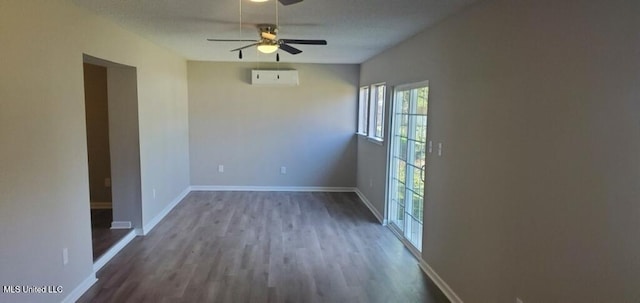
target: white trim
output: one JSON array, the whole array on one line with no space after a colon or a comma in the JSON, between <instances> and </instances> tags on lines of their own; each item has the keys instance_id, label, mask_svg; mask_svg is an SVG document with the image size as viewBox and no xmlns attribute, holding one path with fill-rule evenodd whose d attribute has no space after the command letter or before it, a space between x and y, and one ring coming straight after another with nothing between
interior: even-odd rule
<instances>
[{"instance_id":1,"label":"white trim","mask_svg":"<svg viewBox=\"0 0 640 303\"><path fill-rule=\"evenodd\" d=\"M451 303L464 303L444 280L429 266L427 262L422 259L421 254L403 235L402 237L401 231L396 229L394 225L388 225L388 227L393 234L398 238L415 258L419 261L419 266L422 270L431 280L443 293L447 297Z\"/></svg>"},{"instance_id":2,"label":"white trim","mask_svg":"<svg viewBox=\"0 0 640 303\"><path fill-rule=\"evenodd\" d=\"M377 143L374 141L380 141L377 144L383 145L385 133L387 129L385 126L386 113L387 103L389 91L386 82L382 82L378 83L370 84L369 95L370 93L369 102L369 130L368 128L369 140L370 142ZM378 101L379 101L377 93L379 87L383 87L384 90L382 106L381 123L382 132L379 138L376 134L376 132L378 113Z\"/></svg>"},{"instance_id":3,"label":"white trim","mask_svg":"<svg viewBox=\"0 0 640 303\"><path fill-rule=\"evenodd\" d=\"M393 91L394 95L398 90L410 90L429 86L429 80L425 80L419 82L404 84L395 86Z\"/></svg>"},{"instance_id":4,"label":"white trim","mask_svg":"<svg viewBox=\"0 0 640 303\"><path fill-rule=\"evenodd\" d=\"M213 186L197 185L189 187L191 191L236 191L259 192L351 192L356 193L365 206L370 210L379 222L383 225L387 225L387 221L371 203L366 197L358 188L346 187L288 187L266 186Z\"/></svg>"},{"instance_id":5,"label":"white trim","mask_svg":"<svg viewBox=\"0 0 640 303\"><path fill-rule=\"evenodd\" d=\"M389 220L388 216L390 215L390 206L391 196L390 183L392 168L392 150L394 139L394 128L395 118L394 109L396 101L395 98L395 87L391 87L392 95L390 96L388 104L389 108L389 114L387 132L387 138L389 138L389 142L386 146L385 165L385 184L384 188L385 192L384 195L385 199L384 204L385 217L385 221Z\"/></svg>"},{"instance_id":6,"label":"white trim","mask_svg":"<svg viewBox=\"0 0 640 303\"><path fill-rule=\"evenodd\" d=\"M199 185L195 186L190 186L191 191L236 191L259 192L278 192L276 191L285 192L354 192L356 188L348 187L296 187L262 186L216 186Z\"/></svg>"},{"instance_id":7,"label":"white trim","mask_svg":"<svg viewBox=\"0 0 640 303\"><path fill-rule=\"evenodd\" d=\"M404 245L417 260L421 260L421 253L403 234L402 230L401 230L394 224L389 224L388 227L391 231Z\"/></svg>"},{"instance_id":8,"label":"white trim","mask_svg":"<svg viewBox=\"0 0 640 303\"><path fill-rule=\"evenodd\" d=\"M370 99L369 86L361 86L358 91L358 100L357 129L357 133L362 136L366 137L368 136L370 119L369 115L370 109ZM362 120L361 117L363 113L366 113L366 119Z\"/></svg>"},{"instance_id":9,"label":"white trim","mask_svg":"<svg viewBox=\"0 0 640 303\"><path fill-rule=\"evenodd\" d=\"M90 202L90 209L112 209L112 202Z\"/></svg>"},{"instance_id":10,"label":"white trim","mask_svg":"<svg viewBox=\"0 0 640 303\"><path fill-rule=\"evenodd\" d=\"M384 139L379 138L371 136L368 136L367 139L369 142L382 146L384 145Z\"/></svg>"},{"instance_id":11,"label":"white trim","mask_svg":"<svg viewBox=\"0 0 640 303\"><path fill-rule=\"evenodd\" d=\"M77 301L91 286L97 282L95 272L92 272L89 276L70 292L61 302L64 303L72 303Z\"/></svg>"},{"instance_id":12,"label":"white trim","mask_svg":"<svg viewBox=\"0 0 640 303\"><path fill-rule=\"evenodd\" d=\"M426 261L420 259L419 266L425 273L438 287L445 295L449 299L451 303L464 303L460 298L450 287L429 265Z\"/></svg>"},{"instance_id":13,"label":"white trim","mask_svg":"<svg viewBox=\"0 0 640 303\"><path fill-rule=\"evenodd\" d=\"M380 213L366 197L357 187L354 192L355 192L363 203L374 215L382 225L386 225L386 220L384 220L384 218Z\"/></svg>"},{"instance_id":14,"label":"white trim","mask_svg":"<svg viewBox=\"0 0 640 303\"><path fill-rule=\"evenodd\" d=\"M192 191L267 191L300 192L354 192L381 223L386 226L386 221L366 197L358 188L346 187L282 187L260 186L191 186L187 188L177 197L158 215L142 228L135 228L122 239L95 262L93 266L93 273L72 291L61 303L71 303L77 301L97 280L95 274L137 236L146 236L164 217ZM462 300L454 301L452 299L452 303L462 303ZM112 226L117 222L113 221ZM446 283L442 282L447 288ZM439 287L441 285L436 283Z\"/></svg>"},{"instance_id":15,"label":"white trim","mask_svg":"<svg viewBox=\"0 0 640 303\"><path fill-rule=\"evenodd\" d=\"M142 235L146 236L169 212L187 196L190 192L191 187L188 187L181 193L168 205L157 215L146 224L142 227Z\"/></svg>"},{"instance_id":16,"label":"white trim","mask_svg":"<svg viewBox=\"0 0 640 303\"><path fill-rule=\"evenodd\" d=\"M94 272L96 272L102 268L106 264L128 244L136 237L136 233L133 230L127 234L127 235L114 245L108 250L99 258L94 262L93 267Z\"/></svg>"},{"instance_id":17,"label":"white trim","mask_svg":"<svg viewBox=\"0 0 640 303\"><path fill-rule=\"evenodd\" d=\"M132 227L132 222L130 221L112 221L111 225L111 229L131 229Z\"/></svg>"}]
</instances>

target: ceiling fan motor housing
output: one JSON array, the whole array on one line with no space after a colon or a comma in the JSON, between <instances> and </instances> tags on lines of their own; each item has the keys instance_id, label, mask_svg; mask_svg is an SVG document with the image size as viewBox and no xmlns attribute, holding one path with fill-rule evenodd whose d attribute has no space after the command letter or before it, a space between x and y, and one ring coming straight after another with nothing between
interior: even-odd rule
<instances>
[{"instance_id":1,"label":"ceiling fan motor housing","mask_svg":"<svg viewBox=\"0 0 640 303\"><path fill-rule=\"evenodd\" d=\"M276 25L272 24L260 24L256 26L263 41L264 40L270 40L275 42L278 29Z\"/></svg>"},{"instance_id":2,"label":"ceiling fan motor housing","mask_svg":"<svg viewBox=\"0 0 640 303\"><path fill-rule=\"evenodd\" d=\"M259 34L259 40L244 40L214 39L206 39L210 41L237 42L245 41L254 43L238 48L231 50L232 51L240 51L246 48L256 46L258 50L264 53L273 53L279 49L290 54L295 55L299 54L303 51L289 44L319 45L327 45L326 40L291 39L278 39L277 37L278 27L274 24L259 24L257 27ZM242 59L242 54L239 54L239 58ZM277 59L279 59L278 55Z\"/></svg>"}]
</instances>

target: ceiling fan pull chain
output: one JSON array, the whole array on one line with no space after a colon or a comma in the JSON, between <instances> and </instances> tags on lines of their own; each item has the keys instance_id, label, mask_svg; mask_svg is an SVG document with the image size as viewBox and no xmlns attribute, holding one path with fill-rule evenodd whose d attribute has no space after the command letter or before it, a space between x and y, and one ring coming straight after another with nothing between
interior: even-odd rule
<instances>
[{"instance_id":1,"label":"ceiling fan pull chain","mask_svg":"<svg viewBox=\"0 0 640 303\"><path fill-rule=\"evenodd\" d=\"M304 0L280 0L274 1L275 7L275 24L258 24L257 27L259 34L258 40L240 39L207 39L208 41L223 42L252 42L252 44L247 45L237 48L231 50L231 52L239 51L238 58L243 60L243 55L242 50L251 47L256 47L256 64L259 69L260 53L269 54L276 52L276 62L280 62L279 50L282 50L289 54L294 55L302 53L302 50L292 46L291 44L314 45L327 45L326 40L292 39L280 39L277 37L279 26L279 4L286 5L302 2ZM242 38L242 0L239 0L239 30L240 38Z\"/></svg>"},{"instance_id":2,"label":"ceiling fan pull chain","mask_svg":"<svg viewBox=\"0 0 640 303\"><path fill-rule=\"evenodd\" d=\"M239 0L239 32L241 38L242 36L242 0ZM242 50L239 50L239 59L241 60L243 59L243 55Z\"/></svg>"}]
</instances>

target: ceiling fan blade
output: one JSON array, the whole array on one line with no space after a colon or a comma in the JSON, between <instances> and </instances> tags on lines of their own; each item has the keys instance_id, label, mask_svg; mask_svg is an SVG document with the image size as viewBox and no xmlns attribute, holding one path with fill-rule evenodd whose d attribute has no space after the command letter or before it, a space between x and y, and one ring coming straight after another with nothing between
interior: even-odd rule
<instances>
[{"instance_id":1,"label":"ceiling fan blade","mask_svg":"<svg viewBox=\"0 0 640 303\"><path fill-rule=\"evenodd\" d=\"M280 39L283 43L290 44L295 44L314 45L327 45L327 41L325 40L316 40L296 39Z\"/></svg>"},{"instance_id":2,"label":"ceiling fan blade","mask_svg":"<svg viewBox=\"0 0 640 303\"><path fill-rule=\"evenodd\" d=\"M286 44L283 43L279 45L279 47L280 49L293 55L295 55L301 53L302 51L296 48Z\"/></svg>"},{"instance_id":3,"label":"ceiling fan blade","mask_svg":"<svg viewBox=\"0 0 640 303\"><path fill-rule=\"evenodd\" d=\"M301 2L304 0L279 0L279 2L283 5L289 5Z\"/></svg>"},{"instance_id":4,"label":"ceiling fan blade","mask_svg":"<svg viewBox=\"0 0 640 303\"><path fill-rule=\"evenodd\" d=\"M231 50L231 52L236 51L240 51L240 50L255 46L259 44L260 43L254 43L249 45L248 45L235 49Z\"/></svg>"},{"instance_id":5,"label":"ceiling fan blade","mask_svg":"<svg viewBox=\"0 0 640 303\"><path fill-rule=\"evenodd\" d=\"M256 42L256 40L240 39L207 39L207 41L218 42Z\"/></svg>"}]
</instances>

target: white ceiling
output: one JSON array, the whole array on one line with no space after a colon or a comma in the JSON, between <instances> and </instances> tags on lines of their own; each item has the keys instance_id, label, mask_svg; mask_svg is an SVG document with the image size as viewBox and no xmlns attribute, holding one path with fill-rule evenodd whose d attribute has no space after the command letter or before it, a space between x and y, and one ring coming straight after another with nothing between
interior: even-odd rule
<instances>
[{"instance_id":1,"label":"white ceiling","mask_svg":"<svg viewBox=\"0 0 640 303\"><path fill-rule=\"evenodd\" d=\"M279 38L298 39L324 39L328 41L328 46L295 45L304 52L296 56L280 51L281 62L328 63L361 63L388 48L408 38L477 0L306 0L289 6L278 5L279 27ZM228 50L250 44L245 42L208 42L206 38L233 39L257 39L258 35L254 25L260 23L276 23L276 0L260 3L242 0L242 36L239 27L240 7L238 0L72 0L78 5L113 20L128 29L191 60L218 61L239 61L237 53ZM256 54L255 47L244 51L244 61L256 61L256 55L260 61L275 61L275 55Z\"/></svg>"}]
</instances>

